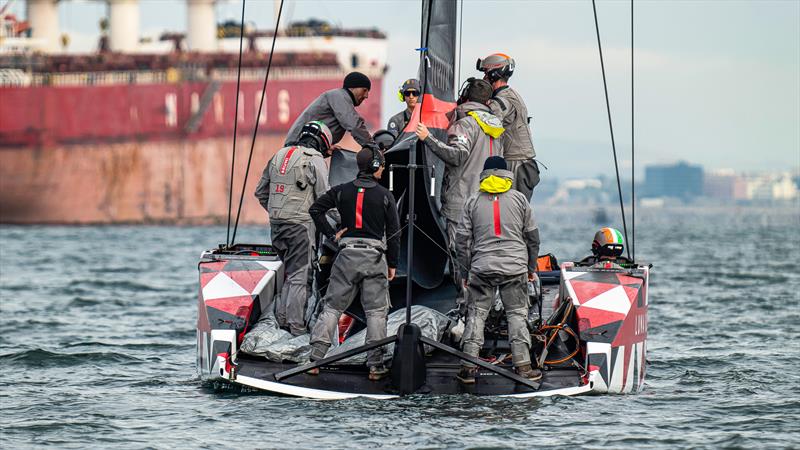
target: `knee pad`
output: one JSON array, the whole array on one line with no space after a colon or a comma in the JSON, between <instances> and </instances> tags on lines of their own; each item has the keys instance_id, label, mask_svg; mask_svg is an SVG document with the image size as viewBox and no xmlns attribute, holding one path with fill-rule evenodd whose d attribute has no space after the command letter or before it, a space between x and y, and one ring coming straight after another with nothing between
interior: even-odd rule
<instances>
[{"instance_id":1,"label":"knee pad","mask_svg":"<svg viewBox=\"0 0 800 450\"><path fill-rule=\"evenodd\" d=\"M523 308L517 308L519 309L507 310L506 313L508 317L510 317L514 316L518 316L524 319L527 319L528 314L528 310Z\"/></svg>"}]
</instances>

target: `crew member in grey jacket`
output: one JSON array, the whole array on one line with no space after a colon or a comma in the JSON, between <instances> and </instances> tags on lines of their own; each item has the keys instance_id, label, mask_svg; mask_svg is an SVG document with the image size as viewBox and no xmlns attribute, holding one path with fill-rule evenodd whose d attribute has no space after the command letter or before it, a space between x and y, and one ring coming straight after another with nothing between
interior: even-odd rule
<instances>
[{"instance_id":1,"label":"crew member in grey jacket","mask_svg":"<svg viewBox=\"0 0 800 450\"><path fill-rule=\"evenodd\" d=\"M483 59L478 60L477 68L484 73L484 79L492 84L493 92L489 105L493 113L501 119L506 132L501 139L503 141L504 155L510 170L515 176L513 188L523 193L527 198L531 200L534 187L539 183L540 175L538 164L534 159L536 155L532 141L527 108L520 94L508 85L508 81L514 71L515 65L514 59L504 54L493 54Z\"/></svg>"},{"instance_id":2,"label":"crew member in grey jacket","mask_svg":"<svg viewBox=\"0 0 800 450\"><path fill-rule=\"evenodd\" d=\"M493 303L495 291L499 289L508 324L508 333L512 354L512 361L518 375L534 380L541 378L541 372L531 367L530 347L531 339L527 327L528 304L527 281L534 281L539 245L539 234L530 203L520 192L511 189L513 177L502 157L491 157L486 160L481 177L480 191L472 195L465 204L463 218L456 231L457 253L460 263L468 269L469 277L462 282L469 288L467 321L462 342L463 352L476 357L483 345L485 320ZM476 366L462 361L462 368L458 375L460 381L468 385L475 382Z\"/></svg>"},{"instance_id":3,"label":"crew member in grey jacket","mask_svg":"<svg viewBox=\"0 0 800 450\"><path fill-rule=\"evenodd\" d=\"M418 124L416 134L446 165L444 173L441 197L442 206L441 214L445 217L449 248L453 259L453 271L454 281L458 284L463 275L455 259L455 232L457 224L461 219L465 201L472 194L478 191L481 169L486 158L494 155L503 156L503 147L499 138L504 131L499 119L492 114L487 104L492 91L488 82L470 77L461 93L456 110L455 121L449 126L447 142L443 142L430 135L429 131L423 123ZM457 299L457 303L461 304L464 296L460 294Z\"/></svg>"},{"instance_id":4,"label":"crew member in grey jacket","mask_svg":"<svg viewBox=\"0 0 800 450\"><path fill-rule=\"evenodd\" d=\"M400 112L391 117L387 125L387 130L393 134L397 138L403 131L410 120L419 97L420 93L420 87L418 79L408 79L402 85L398 93L398 98L406 104L406 108Z\"/></svg>"},{"instance_id":5,"label":"crew member in grey jacket","mask_svg":"<svg viewBox=\"0 0 800 450\"><path fill-rule=\"evenodd\" d=\"M266 166L255 193L260 203L269 213L272 244L285 266L286 278L275 311L277 322L296 336L306 333L305 313L310 295L312 279L311 275L315 241L315 226L308 211L313 202L329 190L328 169L323 158L331 155L331 132L321 121L311 121L303 127L298 141L279 150Z\"/></svg>"},{"instance_id":6,"label":"crew member in grey jacket","mask_svg":"<svg viewBox=\"0 0 800 450\"><path fill-rule=\"evenodd\" d=\"M368 98L371 87L371 82L367 76L359 72L351 72L344 79L342 88L328 91L322 94L307 107L296 120L288 132L285 145L298 140L303 126L307 123L315 120L323 122L330 130L332 135L332 145L337 144L343 137L346 132L350 132L354 139L362 146L373 143L373 139L366 126L364 119L356 112L355 107L360 105Z\"/></svg>"}]
</instances>

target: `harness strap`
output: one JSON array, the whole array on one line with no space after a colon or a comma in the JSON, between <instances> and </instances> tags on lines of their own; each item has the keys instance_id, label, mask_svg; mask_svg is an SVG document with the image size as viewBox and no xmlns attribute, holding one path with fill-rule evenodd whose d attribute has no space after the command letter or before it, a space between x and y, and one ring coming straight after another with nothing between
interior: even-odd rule
<instances>
[{"instance_id":1,"label":"harness strap","mask_svg":"<svg viewBox=\"0 0 800 450\"><path fill-rule=\"evenodd\" d=\"M356 201L355 222L355 229L361 229L363 224L362 221L362 212L364 196L364 188L358 188L358 192Z\"/></svg>"},{"instance_id":2,"label":"harness strap","mask_svg":"<svg viewBox=\"0 0 800 450\"><path fill-rule=\"evenodd\" d=\"M290 160L294 151L295 151L296 147L291 147L284 158L279 171L281 175L282 175L286 174L287 168Z\"/></svg>"},{"instance_id":3,"label":"harness strap","mask_svg":"<svg viewBox=\"0 0 800 450\"><path fill-rule=\"evenodd\" d=\"M502 233L502 229L500 211L500 206L498 196L495 195L493 201L494 223L494 231L496 236L500 236Z\"/></svg>"}]
</instances>

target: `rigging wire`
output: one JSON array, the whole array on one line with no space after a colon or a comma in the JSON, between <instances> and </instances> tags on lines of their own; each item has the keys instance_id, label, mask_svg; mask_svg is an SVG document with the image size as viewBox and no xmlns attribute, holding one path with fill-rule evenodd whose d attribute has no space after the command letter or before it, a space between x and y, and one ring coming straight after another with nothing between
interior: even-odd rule
<instances>
[{"instance_id":1,"label":"rigging wire","mask_svg":"<svg viewBox=\"0 0 800 450\"><path fill-rule=\"evenodd\" d=\"M459 17L458 46L458 68L457 79L458 81L453 88L457 89L460 87L461 83L462 57L462 48L463 26L463 16L464 0L461 0L461 6L459 10Z\"/></svg>"},{"instance_id":2,"label":"rigging wire","mask_svg":"<svg viewBox=\"0 0 800 450\"><path fill-rule=\"evenodd\" d=\"M240 37L238 63L236 91L236 95L234 113L234 120L233 143L229 190L228 203L227 224L226 247L231 246L230 235L233 186L234 173L236 153L236 142L238 130L239 100L240 85L242 61L244 25L246 0L242 0L242 6L240 26Z\"/></svg>"},{"instance_id":3,"label":"rigging wire","mask_svg":"<svg viewBox=\"0 0 800 450\"><path fill-rule=\"evenodd\" d=\"M231 243L235 242L235 238L241 213L245 191L247 185L247 181L259 125L260 121L258 120L261 116L263 106L266 100L265 95L268 80L274 53L274 51L284 4L284 0L281 0L276 20L275 32L274 33L261 93L261 99L257 113L251 144L242 187L237 213L232 236Z\"/></svg>"},{"instance_id":4,"label":"rigging wire","mask_svg":"<svg viewBox=\"0 0 800 450\"><path fill-rule=\"evenodd\" d=\"M625 236L625 241L630 242L628 239L627 227L622 194L618 162L611 116L609 98L602 50L596 6L595 0L592 1L598 48L599 52L605 97L613 153L620 207L622 216L623 227ZM631 256L630 248L626 245L625 247L629 260Z\"/></svg>"},{"instance_id":5,"label":"rigging wire","mask_svg":"<svg viewBox=\"0 0 800 450\"><path fill-rule=\"evenodd\" d=\"M631 220L632 224L630 248L631 247L632 260L635 261L635 207L636 203L635 192L635 156L634 137L635 133L634 122L634 39L634 1L630 0L631 43L631 199L632 215Z\"/></svg>"}]
</instances>

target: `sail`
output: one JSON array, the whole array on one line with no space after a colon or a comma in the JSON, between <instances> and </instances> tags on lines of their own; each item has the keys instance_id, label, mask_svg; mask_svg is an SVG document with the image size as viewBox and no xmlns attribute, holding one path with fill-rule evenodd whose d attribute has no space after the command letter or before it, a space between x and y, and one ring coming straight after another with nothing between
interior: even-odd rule
<instances>
[{"instance_id":1,"label":"sail","mask_svg":"<svg viewBox=\"0 0 800 450\"><path fill-rule=\"evenodd\" d=\"M444 279L449 258L446 252L447 245L445 237L443 218L440 214L442 181L445 165L436 155L418 141L414 132L420 119L437 139L446 140L450 114L455 107L454 74L456 43L456 0L424 0L423 7L419 76L423 94L408 124L386 155L388 164L406 164L411 161L431 167L417 172L415 191L416 224L419 230L415 234L414 247L413 281L422 288L430 289L440 285ZM406 171L394 173L393 193L397 199L402 221L407 221L407 189L408 179ZM402 275L407 272L406 252L402 250L399 270ZM402 240L404 250L406 246L407 230L404 229ZM388 186L388 177L384 177L383 184Z\"/></svg>"}]
</instances>

